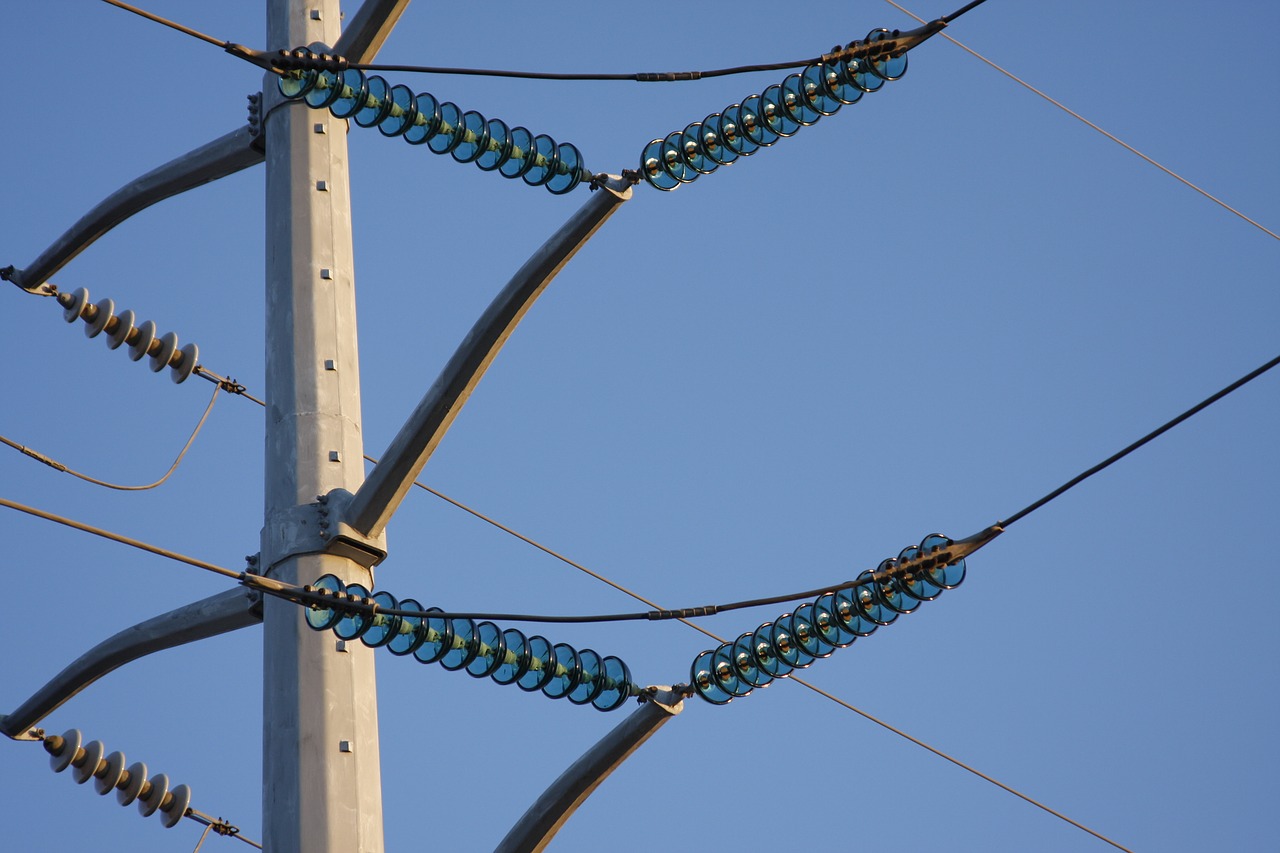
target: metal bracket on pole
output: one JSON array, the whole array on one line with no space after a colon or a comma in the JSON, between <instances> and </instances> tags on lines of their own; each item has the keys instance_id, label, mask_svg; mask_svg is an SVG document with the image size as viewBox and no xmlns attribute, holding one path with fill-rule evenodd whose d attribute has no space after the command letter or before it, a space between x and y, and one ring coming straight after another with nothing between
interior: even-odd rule
<instances>
[{"instance_id":1,"label":"metal bracket on pole","mask_svg":"<svg viewBox=\"0 0 1280 853\"><path fill-rule=\"evenodd\" d=\"M508 337L551 280L616 210L619 205L632 197L631 184L623 179L610 175L597 192L521 267L477 321L353 498L346 520L354 530L371 536L379 535Z\"/></svg>"},{"instance_id":2,"label":"metal bracket on pole","mask_svg":"<svg viewBox=\"0 0 1280 853\"><path fill-rule=\"evenodd\" d=\"M0 733L17 740L33 740L29 729L96 680L124 664L154 652L214 636L261 622L261 593L251 589L235 588L169 612L133 626L100 643L73 662L10 714L0 716Z\"/></svg>"},{"instance_id":3,"label":"metal bracket on pole","mask_svg":"<svg viewBox=\"0 0 1280 853\"><path fill-rule=\"evenodd\" d=\"M543 850L573 813L610 774L664 724L683 710L683 692L669 687L653 688L643 705L586 752L553 783L526 812L495 849L495 853L535 853Z\"/></svg>"},{"instance_id":4,"label":"metal bracket on pole","mask_svg":"<svg viewBox=\"0 0 1280 853\"><path fill-rule=\"evenodd\" d=\"M387 556L385 535L367 538L345 521L353 495L345 489L334 489L314 503L296 506L286 511L272 514L263 529L261 539L261 574L269 576L274 567L285 560L301 554L332 554L350 559L369 569L378 564Z\"/></svg>"}]
</instances>

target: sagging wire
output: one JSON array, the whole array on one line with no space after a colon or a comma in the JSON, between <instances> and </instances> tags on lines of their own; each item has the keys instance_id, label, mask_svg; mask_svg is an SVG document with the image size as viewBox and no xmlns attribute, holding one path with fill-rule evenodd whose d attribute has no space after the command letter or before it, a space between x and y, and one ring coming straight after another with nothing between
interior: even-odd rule
<instances>
[{"instance_id":1,"label":"sagging wire","mask_svg":"<svg viewBox=\"0 0 1280 853\"><path fill-rule=\"evenodd\" d=\"M1231 213L1275 239L1280 240L1280 234L1267 228L1258 222L1134 147L1001 66L990 59L943 32L942 37L1033 93L1037 95L1140 158ZM891 6L917 21L924 23L923 19L892 0L884 0Z\"/></svg>"},{"instance_id":2,"label":"sagging wire","mask_svg":"<svg viewBox=\"0 0 1280 853\"><path fill-rule=\"evenodd\" d=\"M161 478L151 483L142 485L121 485L96 478L73 469L62 463L38 451L0 435L0 442L54 469L95 485L119 491L142 491L155 488L165 483L177 469L204 426L218 398L221 388L216 388L200 419L183 447L171 465Z\"/></svg>"}]
</instances>

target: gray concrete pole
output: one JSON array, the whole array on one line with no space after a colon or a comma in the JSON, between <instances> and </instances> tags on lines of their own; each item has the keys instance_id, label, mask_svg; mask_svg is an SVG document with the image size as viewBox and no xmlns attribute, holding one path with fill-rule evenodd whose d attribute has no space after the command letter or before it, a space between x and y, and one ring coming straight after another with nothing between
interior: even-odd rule
<instances>
[{"instance_id":1,"label":"gray concrete pole","mask_svg":"<svg viewBox=\"0 0 1280 853\"><path fill-rule=\"evenodd\" d=\"M266 151L266 402L265 519L261 565L268 575L292 583L307 583L328 572L372 587L371 570L346 557L280 545L314 538L315 513L302 511L335 488L355 491L364 477L345 122L295 103L269 112L281 100L271 75L264 80ZM264 739L263 812L265 849L278 853L382 853L383 836L373 651L356 642L342 650L331 633L310 631L298 606L273 599L264 606ZM338 41L341 25L338 0L268 0L268 49Z\"/></svg>"}]
</instances>

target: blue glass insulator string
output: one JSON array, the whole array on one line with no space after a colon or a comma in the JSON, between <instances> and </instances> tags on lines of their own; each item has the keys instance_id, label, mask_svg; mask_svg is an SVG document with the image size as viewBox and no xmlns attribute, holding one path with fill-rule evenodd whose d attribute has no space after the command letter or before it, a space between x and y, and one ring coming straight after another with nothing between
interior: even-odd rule
<instances>
[{"instance_id":1,"label":"blue glass insulator string","mask_svg":"<svg viewBox=\"0 0 1280 853\"><path fill-rule=\"evenodd\" d=\"M484 171L495 171L507 178L519 178L531 186L543 186L553 194L565 194L592 178L578 149L572 144L558 143L548 135L534 135L522 127L511 128L499 119L487 119L477 111L465 111L450 102L441 102L428 92L414 93L403 84L389 85L382 77L349 67L341 70L321 69L290 70L283 73L277 84L282 95L290 100L301 100L313 109L328 109L335 118L352 120L361 127L376 127L385 136L402 138L411 145L424 145L435 154L449 154L458 162L475 164Z\"/></svg>"}]
</instances>

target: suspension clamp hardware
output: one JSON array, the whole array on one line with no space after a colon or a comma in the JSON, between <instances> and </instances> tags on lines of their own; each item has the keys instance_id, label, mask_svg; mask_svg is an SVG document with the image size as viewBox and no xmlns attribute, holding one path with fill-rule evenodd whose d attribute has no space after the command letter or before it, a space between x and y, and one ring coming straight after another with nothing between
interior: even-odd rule
<instances>
[{"instance_id":1,"label":"suspension clamp hardware","mask_svg":"<svg viewBox=\"0 0 1280 853\"><path fill-rule=\"evenodd\" d=\"M291 557L311 553L329 553L352 560L364 567L370 568L380 563L387 555L385 534L370 538L361 534L344 521L353 494L343 489L335 489L314 502L271 514L261 533L261 573L268 574L281 562Z\"/></svg>"}]
</instances>

